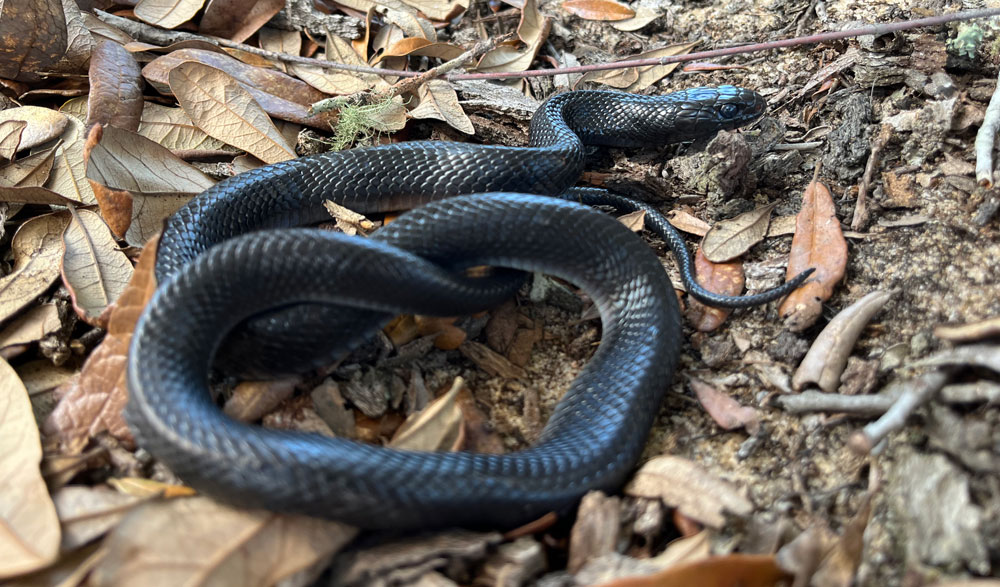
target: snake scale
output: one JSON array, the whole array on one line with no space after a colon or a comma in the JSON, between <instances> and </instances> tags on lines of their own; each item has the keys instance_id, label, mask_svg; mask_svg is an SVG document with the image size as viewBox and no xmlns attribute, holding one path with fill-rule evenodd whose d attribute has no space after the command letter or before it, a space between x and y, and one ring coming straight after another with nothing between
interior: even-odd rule
<instances>
[{"instance_id":1,"label":"snake scale","mask_svg":"<svg viewBox=\"0 0 1000 587\"><path fill-rule=\"evenodd\" d=\"M619 222L583 204L607 204L622 209L647 209L647 225L671 246L691 294L715 305L747 306L778 298L802 282L804 275L763 294L738 298L714 295L696 285L682 238L649 206L599 190L570 188L582 172L585 145L652 146L691 140L743 125L762 115L765 100L750 90L726 86L692 89L661 96L643 96L605 91L575 91L546 99L532 119L528 148L420 141L309 156L256 169L221 182L196 197L169 220L160 243L156 269L159 286L135 329L126 372L130 398L125 414L138 443L199 491L238 505L338 519L365 528L418 528L457 525L511 528L550 511L564 512L589 489L617 490L637 461L675 368L681 342L679 313L672 287L655 254ZM600 311L603 329L600 347L566 392L537 441L527 449L506 455L408 452L318 435L267 429L234 421L223 415L206 389L213 364L244 375L291 373L314 368L357 345L395 314L455 315L482 311L508 298L523 281L524 272L542 272L568 280L588 294ZM368 239L297 227L327 219L323 204L326 198L362 213L415 208ZM481 264L501 268L484 278L467 277L463 269Z\"/></svg>"}]
</instances>

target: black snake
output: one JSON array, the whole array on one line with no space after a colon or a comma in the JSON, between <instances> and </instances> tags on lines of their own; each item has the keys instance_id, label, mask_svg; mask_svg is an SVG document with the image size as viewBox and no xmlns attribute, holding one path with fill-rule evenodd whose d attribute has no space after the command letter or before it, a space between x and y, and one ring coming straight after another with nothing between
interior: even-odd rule
<instances>
[{"instance_id":1,"label":"black snake","mask_svg":"<svg viewBox=\"0 0 1000 587\"><path fill-rule=\"evenodd\" d=\"M743 125L762 114L765 101L752 91L723 85L652 97L592 90L559 94L545 101L532 119L530 147L489 146L435 141L412 142L310 156L260 168L218 183L172 216L162 237L156 268L159 287L136 327L128 361L129 402L126 415L139 443L193 487L230 503L339 519L366 528L403 528L452 525L511 527L550 511L563 511L589 489L616 490L637 461L673 373L681 341L679 314L673 289L656 256L637 237L613 219L574 201L648 211L647 227L663 236L675 253L691 294L716 305L745 306L775 299L803 281L804 275L775 290L742 298L719 297L696 286L682 238L649 206L597 190L570 189L583 170L583 145L650 146L689 140ZM221 414L206 389L213 357L227 368L244 374L285 373L312 368L353 347L396 313L456 315L487 309L511 295L521 282L524 270L559 276L583 288L600 310L604 330L599 348L563 397L537 442L526 450L506 455L404 452L325 436L266 429L233 421ZM363 213L416 208L368 239L292 227L324 220L326 198ZM463 270L475 264L506 268L484 278L466 277Z\"/></svg>"}]
</instances>

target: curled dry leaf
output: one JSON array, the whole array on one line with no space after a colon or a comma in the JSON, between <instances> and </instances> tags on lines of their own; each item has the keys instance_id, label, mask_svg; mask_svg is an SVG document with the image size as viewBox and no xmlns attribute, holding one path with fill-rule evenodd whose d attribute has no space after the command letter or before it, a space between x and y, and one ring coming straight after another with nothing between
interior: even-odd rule
<instances>
[{"instance_id":1,"label":"curled dry leaf","mask_svg":"<svg viewBox=\"0 0 1000 587\"><path fill-rule=\"evenodd\" d=\"M43 452L28 393L16 373L5 360L0 359L0 477L3 481L4 490L0 492L0 579L29 572L44 567L56 559L60 541L60 529L56 512L39 468Z\"/></svg>"},{"instance_id":2,"label":"curled dry leaf","mask_svg":"<svg viewBox=\"0 0 1000 587\"><path fill-rule=\"evenodd\" d=\"M19 137L19 141L16 146L17 151L31 148L59 137L64 131L68 123L67 116L56 110L35 106L21 106L0 111L0 123L10 123L16 121L23 121L25 125Z\"/></svg>"},{"instance_id":3,"label":"curled dry leaf","mask_svg":"<svg viewBox=\"0 0 1000 587\"><path fill-rule=\"evenodd\" d=\"M694 258L696 276L698 283L713 293L731 296L735 296L742 293L745 283L745 279L742 263L738 262L718 263L713 263L707 259L700 247ZM709 332L719 327L733 310L729 308L721 308L708 306L691 297L685 314L690 323L698 330L702 332Z\"/></svg>"},{"instance_id":4,"label":"curled dry leaf","mask_svg":"<svg viewBox=\"0 0 1000 587\"><path fill-rule=\"evenodd\" d=\"M107 554L94 571L91 578L93 586L127 585L164 586L189 585L230 585L234 576L241 585L274 585L296 573L326 560L356 536L356 530L340 523L302 516L282 515L256 510L251 511L232 509L200 496L145 504L130 512L106 540Z\"/></svg>"},{"instance_id":5,"label":"curled dry leaf","mask_svg":"<svg viewBox=\"0 0 1000 587\"><path fill-rule=\"evenodd\" d=\"M773 203L739 215L731 219L722 221L714 225L705 236L702 243L702 249L707 259L713 262L720 263L731 260L742 255L766 236L771 214L777 204Z\"/></svg>"},{"instance_id":6,"label":"curled dry leaf","mask_svg":"<svg viewBox=\"0 0 1000 587\"><path fill-rule=\"evenodd\" d=\"M482 72L502 72L527 70L541 46L547 38L551 24L550 20L542 15L537 6L536 0L525 0L519 25L517 31L519 39L527 46L518 49L510 45L502 45L486 53L477 64L476 70Z\"/></svg>"},{"instance_id":7,"label":"curled dry leaf","mask_svg":"<svg viewBox=\"0 0 1000 587\"><path fill-rule=\"evenodd\" d=\"M50 174L54 161L55 149L51 148L22 158L17 161L13 161L0 168L0 186L15 187L40 187L46 183Z\"/></svg>"},{"instance_id":8,"label":"curled dry leaf","mask_svg":"<svg viewBox=\"0 0 1000 587\"><path fill-rule=\"evenodd\" d=\"M679 457L666 455L655 457L644 464L625 488L625 493L632 496L661 499L668 505L676 508L684 515L712 528L720 528L725 524L724 512L728 511L739 516L747 516L753 509L753 505L735 486L719 478L693 462Z\"/></svg>"},{"instance_id":9,"label":"curled dry leaf","mask_svg":"<svg viewBox=\"0 0 1000 587\"><path fill-rule=\"evenodd\" d=\"M589 81L599 83L630 92L638 92L652 85L673 71L679 65L675 63L670 64L597 72L591 72L584 75L581 81ZM665 57L688 54L698 43L681 43L646 52L628 57L628 60Z\"/></svg>"},{"instance_id":10,"label":"curled dry leaf","mask_svg":"<svg viewBox=\"0 0 1000 587\"><path fill-rule=\"evenodd\" d=\"M229 39L241 43L254 34L285 6L285 0L210 0L200 21L200 29L202 33Z\"/></svg>"},{"instance_id":11,"label":"curled dry leaf","mask_svg":"<svg viewBox=\"0 0 1000 587\"><path fill-rule=\"evenodd\" d=\"M635 16L629 19L611 23L611 26L616 29L627 32L633 32L641 29L660 16L659 12L646 6L638 6L635 11Z\"/></svg>"},{"instance_id":12,"label":"curled dry leaf","mask_svg":"<svg viewBox=\"0 0 1000 587\"><path fill-rule=\"evenodd\" d=\"M425 409L411 415L395 433L388 445L394 448L405 450L434 451L450 451L459 450L462 446L464 438L463 413L456 401L459 393L465 387L465 381L458 377L448 392L433 401Z\"/></svg>"},{"instance_id":13,"label":"curled dry leaf","mask_svg":"<svg viewBox=\"0 0 1000 587\"><path fill-rule=\"evenodd\" d=\"M383 58L409 56L425 56L438 58L446 61L458 57L464 52L461 47L447 43L435 42L419 37L403 38L394 43L380 55L376 63Z\"/></svg>"},{"instance_id":14,"label":"curled dry leaf","mask_svg":"<svg viewBox=\"0 0 1000 587\"><path fill-rule=\"evenodd\" d=\"M56 148L53 165L49 179L45 186L72 201L82 205L92 205L97 203L95 195L86 177L84 124L70 115L67 119L67 126L61 136L61 145Z\"/></svg>"},{"instance_id":15,"label":"curled dry leaf","mask_svg":"<svg viewBox=\"0 0 1000 587\"><path fill-rule=\"evenodd\" d=\"M608 554L617 552L618 535L620 530L622 509L620 497L606 495L600 491L593 490L585 494L580 503L576 519L571 529L567 567L568 572L575 574L590 560Z\"/></svg>"},{"instance_id":16,"label":"curled dry leaf","mask_svg":"<svg viewBox=\"0 0 1000 587\"><path fill-rule=\"evenodd\" d=\"M46 291L59 276L59 259L62 253L61 235L68 221L68 216L64 214L50 214L35 217L22 224L12 239L11 246L14 256L14 265L10 274L0 278L0 321L10 318Z\"/></svg>"},{"instance_id":17,"label":"curled dry leaf","mask_svg":"<svg viewBox=\"0 0 1000 587\"><path fill-rule=\"evenodd\" d=\"M730 430L745 427L748 433L754 435L759 431L760 425L759 416L756 409L748 406L743 406L729 395L717 389L713 386L696 378L689 378L689 384L701 404L716 423L725 430Z\"/></svg>"},{"instance_id":18,"label":"curled dry leaf","mask_svg":"<svg viewBox=\"0 0 1000 587\"><path fill-rule=\"evenodd\" d=\"M41 78L42 72L50 71L53 65L63 57L67 48L68 35L63 4L60 0L22 0L4 2L0 16L0 36L4 41L0 46L0 78L21 81L35 81Z\"/></svg>"},{"instance_id":19,"label":"curled dry leaf","mask_svg":"<svg viewBox=\"0 0 1000 587\"><path fill-rule=\"evenodd\" d=\"M836 315L827 325L815 340L793 376L792 381L794 389L800 390L810 383L816 383L823 391L832 393L838 388L841 376L856 341L862 330L872 318L898 290L884 291L878 290L868 294Z\"/></svg>"},{"instance_id":20,"label":"curled dry leaf","mask_svg":"<svg viewBox=\"0 0 1000 587\"><path fill-rule=\"evenodd\" d=\"M612 0L564 0L561 7L568 12L586 20L603 21L621 21L633 18L636 12L629 7Z\"/></svg>"},{"instance_id":21,"label":"curled dry leaf","mask_svg":"<svg viewBox=\"0 0 1000 587\"><path fill-rule=\"evenodd\" d=\"M171 89L186 112L197 125L209 135L243 150L268 163L275 163L295 158L294 149L288 144L266 114L249 93L232 78L220 70L195 62L184 62L170 71L169 78Z\"/></svg>"},{"instance_id":22,"label":"curled dry leaf","mask_svg":"<svg viewBox=\"0 0 1000 587\"><path fill-rule=\"evenodd\" d=\"M444 121L454 128L466 134L474 134L475 130L470 120L459 104L457 94L447 80L434 79L420 86L418 90L419 104L408 113L412 118L419 119L433 118Z\"/></svg>"},{"instance_id":23,"label":"curled dry leaf","mask_svg":"<svg viewBox=\"0 0 1000 587\"><path fill-rule=\"evenodd\" d=\"M34 186L29 186L25 187L0 187L0 202L46 205L56 205L63 206L77 204L81 203L66 198L60 194L46 188Z\"/></svg>"},{"instance_id":24,"label":"curled dry leaf","mask_svg":"<svg viewBox=\"0 0 1000 587\"><path fill-rule=\"evenodd\" d=\"M74 308L79 316L92 325L103 328L107 326L108 313L113 304L124 291L133 274L133 265L119 248L108 227L98 214L88 210L76 210L70 207L72 218L63 235L64 249L62 264L63 280L69 290Z\"/></svg>"},{"instance_id":25,"label":"curled dry leaf","mask_svg":"<svg viewBox=\"0 0 1000 587\"><path fill-rule=\"evenodd\" d=\"M172 29L190 20L204 5L205 0L140 0L134 9L135 16L147 23L163 28Z\"/></svg>"},{"instance_id":26,"label":"curled dry leaf","mask_svg":"<svg viewBox=\"0 0 1000 587\"><path fill-rule=\"evenodd\" d=\"M131 434L122 416L127 399L125 372L127 353L133 329L145 305L155 289L154 265L156 254L156 240L145 247L126 290L119 298L110 316L107 335L88 357L78 377L67 385L58 404L44 424L45 433L57 437L65 454L79 454L92 436L106 430L119 439L131 442Z\"/></svg>"},{"instance_id":27,"label":"curled dry leaf","mask_svg":"<svg viewBox=\"0 0 1000 587\"><path fill-rule=\"evenodd\" d=\"M693 562L681 563L657 573L641 577L629 577L600 584L599 587L685 587L691 585L738 585L742 587L771 587L782 583L789 575L777 566L774 555L762 555L730 554L722 556L715 556Z\"/></svg>"},{"instance_id":28,"label":"curled dry leaf","mask_svg":"<svg viewBox=\"0 0 1000 587\"><path fill-rule=\"evenodd\" d=\"M7 159L13 159L19 147L23 133L27 125L27 121L9 120L0 122L0 158Z\"/></svg>"},{"instance_id":29,"label":"curled dry leaf","mask_svg":"<svg viewBox=\"0 0 1000 587\"><path fill-rule=\"evenodd\" d=\"M817 269L807 282L788 296L779 307L779 313L790 331L799 332L811 326L822 314L822 303L831 297L834 286L844 277L847 261L847 247L829 190L821 182L813 181L804 192L802 207L797 217L786 277L789 279L810 268Z\"/></svg>"},{"instance_id":30,"label":"curled dry leaf","mask_svg":"<svg viewBox=\"0 0 1000 587\"><path fill-rule=\"evenodd\" d=\"M143 107L143 84L140 68L134 57L119 44L111 41L102 41L96 47L91 57L89 73L90 90L88 100L87 127L97 124L113 126L132 131L138 130Z\"/></svg>"}]
</instances>

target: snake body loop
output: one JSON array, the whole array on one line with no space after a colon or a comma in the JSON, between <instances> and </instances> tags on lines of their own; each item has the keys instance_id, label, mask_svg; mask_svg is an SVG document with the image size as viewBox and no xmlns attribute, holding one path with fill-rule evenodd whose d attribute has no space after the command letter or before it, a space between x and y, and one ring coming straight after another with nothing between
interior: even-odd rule
<instances>
[{"instance_id":1,"label":"snake body loop","mask_svg":"<svg viewBox=\"0 0 1000 587\"><path fill-rule=\"evenodd\" d=\"M749 90L725 87L696 89L658 97L594 91L564 93L545 101L531 122L531 146L520 148L433 142L417 142L319 155L272 165L220 182L180 210L166 225L155 270L161 284L136 327L128 363L129 404L125 413L139 443L197 489L237 504L328 517L371 528L406 528L453 525L513 526L572 505L587 489L617 489L637 460L673 373L680 344L679 314L673 289L653 252L618 222L580 204L545 196L580 197L591 203L628 204L587 191L566 191L581 173L584 143L630 146L678 142L736 127L761 115L764 100ZM484 310L509 296L520 283L519 273L500 271L490 278L470 279L461 270L477 264L553 274L582 287L600 309L604 333L599 348L558 405L538 441L530 449L506 455L404 452L311 434L296 434L245 425L222 416L205 388L213 358L242 373L281 373L311 368L348 349L397 312L453 315ZM367 240L289 227L323 220L326 198L364 213L419 206ZM666 225L659 227L649 227L670 233L675 254L683 251L683 241ZM720 302L740 305L739 298L720 298Z\"/></svg>"}]
</instances>

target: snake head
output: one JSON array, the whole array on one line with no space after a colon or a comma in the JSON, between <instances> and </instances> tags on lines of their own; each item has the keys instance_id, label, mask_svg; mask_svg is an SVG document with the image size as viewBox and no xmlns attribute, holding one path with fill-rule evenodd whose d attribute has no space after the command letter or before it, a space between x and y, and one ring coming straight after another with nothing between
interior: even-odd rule
<instances>
[{"instance_id":1,"label":"snake head","mask_svg":"<svg viewBox=\"0 0 1000 587\"><path fill-rule=\"evenodd\" d=\"M731 86L695 88L676 93L676 102L678 109L670 139L677 142L695 139L710 135L719 130L731 130L745 125L759 118L767 108L765 98L752 90Z\"/></svg>"}]
</instances>

